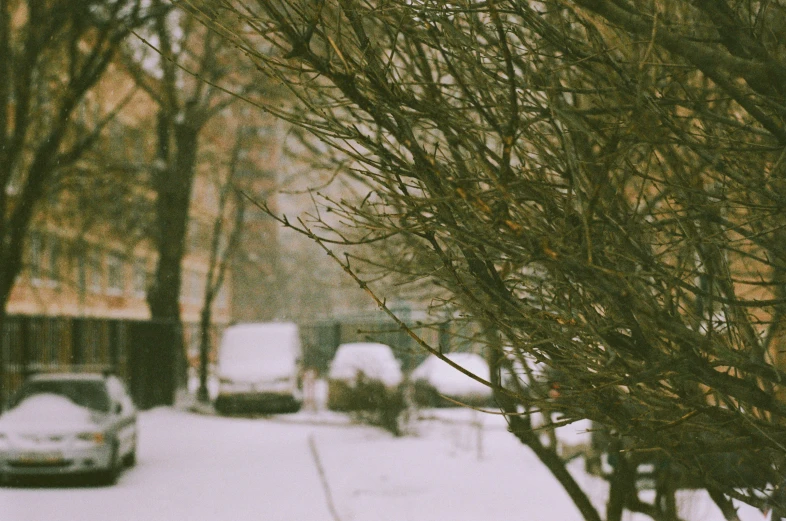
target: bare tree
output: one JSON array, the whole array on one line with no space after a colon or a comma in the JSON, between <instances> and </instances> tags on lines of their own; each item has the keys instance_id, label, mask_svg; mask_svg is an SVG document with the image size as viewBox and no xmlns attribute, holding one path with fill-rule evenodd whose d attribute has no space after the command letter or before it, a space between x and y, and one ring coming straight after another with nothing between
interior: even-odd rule
<instances>
[{"instance_id":1,"label":"bare tree","mask_svg":"<svg viewBox=\"0 0 786 521\"><path fill-rule=\"evenodd\" d=\"M133 28L139 26L148 14L137 0L52 2L4 0L0 4L0 187L0 307L2 316L16 278L23 266L23 248L30 223L58 173L74 166L99 137L103 128L117 113L112 110L104 114L90 128L84 128L74 116L87 93L101 80L121 43ZM0 379L6 373L0 356ZM0 388L6 388L0 380Z\"/></svg>"},{"instance_id":2,"label":"bare tree","mask_svg":"<svg viewBox=\"0 0 786 521\"><path fill-rule=\"evenodd\" d=\"M241 153L248 144L248 127L240 126L236 132L235 143L231 151L226 173L222 178L216 180L219 195L217 212L213 221L207 273L205 283L204 299L200 316L199 381L197 399L205 403L210 400L208 388L209 364L209 356L211 347L210 334L212 323L212 306L224 283L227 270L237 249L242 234L246 202L237 183L237 172L242 166Z\"/></svg>"},{"instance_id":3,"label":"bare tree","mask_svg":"<svg viewBox=\"0 0 786 521\"><path fill-rule=\"evenodd\" d=\"M153 167L152 184L156 197L156 222L154 236L158 259L152 283L147 295L152 321L173 325L179 332L182 277L182 261L186 251L185 242L193 184L198 170L200 135L214 117L236 100L228 91L241 96L249 89L249 83L243 85L244 67L227 68L226 63L232 63L234 48L211 32L206 30L185 12L172 10L169 4L160 0L153 0L152 4L159 13L146 32L139 32L137 40L131 41L124 55L124 64L136 82L158 106L156 128L157 152ZM151 405L173 403L175 386L175 367L166 367L160 374L159 388L151 392ZM178 332L175 341L158 351L159 357L150 361L157 366L171 366L183 348L182 333Z\"/></svg>"},{"instance_id":4,"label":"bare tree","mask_svg":"<svg viewBox=\"0 0 786 521\"><path fill-rule=\"evenodd\" d=\"M445 2L437 0L366 2L352 0L237 3L195 0L181 3L224 38L239 46L262 72L287 84L301 101L293 110L267 107L332 146L335 166L367 186L363 198L327 199L322 203L351 226L339 229L321 218L310 224L281 220L318 241L385 308L384 289L373 272L396 274L396 284L432 281L432 295L466 314L485 335L489 359L497 370L535 359L561 375L558 399L521 386L502 386L496 375L490 382L516 436L531 447L563 485L588 521L601 518L553 448L542 444L525 414L539 408L559 410L565 423L586 417L603 426L615 461L605 519L618 521L626 508L660 519L677 519L673 488L686 481L706 487L728 519L736 518L731 497L764 507L766 500L753 491L782 486L785 450L782 347L784 309L786 134L786 7L780 2L629 2L614 0ZM655 503L641 502L634 486L637 463L655 460L662 470ZM386 243L390 256L362 256L355 246ZM423 348L440 356L440 350L411 332Z\"/></svg>"}]
</instances>

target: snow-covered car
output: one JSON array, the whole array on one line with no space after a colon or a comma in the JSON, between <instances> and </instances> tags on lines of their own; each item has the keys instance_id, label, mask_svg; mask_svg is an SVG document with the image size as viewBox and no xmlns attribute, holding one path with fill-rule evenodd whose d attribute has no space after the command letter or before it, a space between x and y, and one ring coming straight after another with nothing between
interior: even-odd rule
<instances>
[{"instance_id":1,"label":"snow-covered car","mask_svg":"<svg viewBox=\"0 0 786 521\"><path fill-rule=\"evenodd\" d=\"M217 370L219 381L215 403L216 410L221 413L245 411L267 412L297 412L301 407L303 399L301 376L301 365L302 351L298 327L293 323L249 323L230 326L224 332L219 350Z\"/></svg>"},{"instance_id":2,"label":"snow-covered car","mask_svg":"<svg viewBox=\"0 0 786 521\"><path fill-rule=\"evenodd\" d=\"M456 402L472 405L489 405L492 400L492 390L487 386L473 379L434 355L430 355L412 371L410 378L414 388L414 397L417 404L426 407L435 407L456 406ZM489 382L490 371L487 363L480 355L473 353L449 353L444 356L469 372Z\"/></svg>"},{"instance_id":3,"label":"snow-covered car","mask_svg":"<svg viewBox=\"0 0 786 521\"><path fill-rule=\"evenodd\" d=\"M328 408L334 410L356 410L373 407L373 401L384 400L386 396L397 392L403 378L400 362L395 357L391 347L385 344L372 342L356 342L340 344L330 365L328 375Z\"/></svg>"},{"instance_id":4,"label":"snow-covered car","mask_svg":"<svg viewBox=\"0 0 786 521\"><path fill-rule=\"evenodd\" d=\"M11 398L10 407L0 418L0 479L17 476L91 474L108 484L114 483L123 466L132 466L136 461L137 429L137 411L125 386L117 376L91 373L52 373L34 375L28 378Z\"/></svg>"}]
</instances>

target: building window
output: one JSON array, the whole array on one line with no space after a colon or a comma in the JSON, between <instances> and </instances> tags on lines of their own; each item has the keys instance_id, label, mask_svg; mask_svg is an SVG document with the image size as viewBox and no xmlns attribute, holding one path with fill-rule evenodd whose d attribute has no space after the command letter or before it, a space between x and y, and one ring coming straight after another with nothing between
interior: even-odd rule
<instances>
[{"instance_id":1,"label":"building window","mask_svg":"<svg viewBox=\"0 0 786 521\"><path fill-rule=\"evenodd\" d=\"M229 244L229 237L225 234L222 233L219 237L219 239L218 252L223 255L225 255L227 251Z\"/></svg>"},{"instance_id":2,"label":"building window","mask_svg":"<svg viewBox=\"0 0 786 521\"><path fill-rule=\"evenodd\" d=\"M60 277L60 270L61 248L59 239L55 237L50 237L48 241L49 250L48 265L46 276L48 280L48 285L55 287L59 285Z\"/></svg>"},{"instance_id":3,"label":"building window","mask_svg":"<svg viewBox=\"0 0 786 521\"><path fill-rule=\"evenodd\" d=\"M201 223L195 220L190 220L188 227L188 244L190 251L195 252L199 251L202 244L203 230Z\"/></svg>"},{"instance_id":4,"label":"building window","mask_svg":"<svg viewBox=\"0 0 786 521\"><path fill-rule=\"evenodd\" d=\"M43 243L41 235L38 233L32 233L30 237L30 275L33 286L41 283L41 273L43 249Z\"/></svg>"},{"instance_id":5,"label":"building window","mask_svg":"<svg viewBox=\"0 0 786 521\"><path fill-rule=\"evenodd\" d=\"M147 288L147 267L145 259L136 259L133 268L133 293L136 298L144 298Z\"/></svg>"},{"instance_id":6,"label":"building window","mask_svg":"<svg viewBox=\"0 0 786 521\"><path fill-rule=\"evenodd\" d=\"M186 270L183 274L183 281L181 289L181 295L180 300L183 302L196 303L201 301L202 293L202 277L198 272L191 270Z\"/></svg>"},{"instance_id":7,"label":"building window","mask_svg":"<svg viewBox=\"0 0 786 521\"><path fill-rule=\"evenodd\" d=\"M226 308L228 303L228 294L227 285L225 282L219 289L218 293L216 296L216 306L221 309Z\"/></svg>"},{"instance_id":8,"label":"building window","mask_svg":"<svg viewBox=\"0 0 786 521\"><path fill-rule=\"evenodd\" d=\"M107 257L107 279L108 285L107 290L107 294L116 295L120 295L124 293L125 287L125 281L122 258L115 254L109 254Z\"/></svg>"},{"instance_id":9,"label":"building window","mask_svg":"<svg viewBox=\"0 0 786 521\"><path fill-rule=\"evenodd\" d=\"M202 287L201 281L201 277L199 273L192 270L189 274L189 300L196 303L201 301Z\"/></svg>"},{"instance_id":10,"label":"building window","mask_svg":"<svg viewBox=\"0 0 786 521\"><path fill-rule=\"evenodd\" d=\"M85 294L87 290L87 265L85 259L85 254L82 252L78 252L76 259L76 275L78 290L80 294Z\"/></svg>"},{"instance_id":11,"label":"building window","mask_svg":"<svg viewBox=\"0 0 786 521\"><path fill-rule=\"evenodd\" d=\"M89 269L89 284L88 289L94 293L100 293L103 288L103 270L101 254L98 252L91 252L91 253L88 259Z\"/></svg>"}]
</instances>

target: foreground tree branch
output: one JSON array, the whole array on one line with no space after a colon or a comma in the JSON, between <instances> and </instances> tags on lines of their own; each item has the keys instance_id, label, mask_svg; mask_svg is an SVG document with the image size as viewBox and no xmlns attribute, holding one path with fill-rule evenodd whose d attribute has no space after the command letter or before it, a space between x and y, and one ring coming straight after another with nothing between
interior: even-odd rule
<instances>
[{"instance_id":1,"label":"foreground tree branch","mask_svg":"<svg viewBox=\"0 0 786 521\"><path fill-rule=\"evenodd\" d=\"M252 5L219 0L188 0L179 4L244 53L261 73L287 84L298 101L271 109L327 145L318 161L341 170L357 184L361 197L325 196L319 200L335 219L321 212L301 228L315 239L347 248L343 267L376 296L407 287L413 297L435 302L434 314L460 315L475 327L490 356L506 360L533 360L560 378L560 396L517 392L488 381L509 402L504 409L522 430L521 440L538 451L518 413L540 409L560 412L564 420L591 419L608 437L606 450L617 455L606 518L618 520L626 508L660 519L676 519L673 491L686 482L707 488L728 519L734 519L732 497L764 507L759 491L781 485L786 443L782 342L786 161L786 40L786 8L777 2L743 4L723 1L634 4L614 0L453 2L259 1ZM661 469L656 504L643 504L629 486L641 462L656 462ZM595 519L592 509L579 507L587 519Z\"/></svg>"}]
</instances>

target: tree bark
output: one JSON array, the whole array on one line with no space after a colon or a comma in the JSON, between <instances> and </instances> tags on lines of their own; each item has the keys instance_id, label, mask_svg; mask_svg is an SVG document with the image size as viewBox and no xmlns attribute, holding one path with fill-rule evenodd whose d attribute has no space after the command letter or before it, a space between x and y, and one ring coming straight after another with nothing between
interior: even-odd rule
<instances>
[{"instance_id":1,"label":"tree bark","mask_svg":"<svg viewBox=\"0 0 786 521\"><path fill-rule=\"evenodd\" d=\"M173 350L156 358L161 362L177 360L173 355L182 352L184 345L182 334L180 311L180 299L182 284L181 263L185 253L185 241L191 195L198 145L199 127L190 123L187 115L184 122L174 124L173 139L175 148L174 161L156 173L155 185L157 194L157 244L159 255L153 284L148 293L148 301L152 320L170 324L177 332L173 345L161 346L160 350ZM173 403L175 386L173 382L160 382L163 389L172 389L159 397L162 403L154 405L169 405ZM175 379L176 371L175 367L171 367L171 378ZM160 139L166 139L166 132L161 132Z\"/></svg>"}]
</instances>

